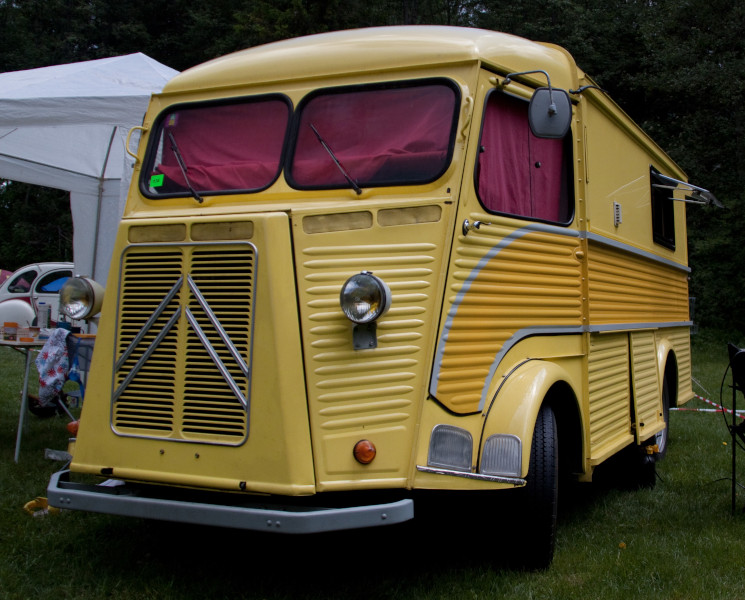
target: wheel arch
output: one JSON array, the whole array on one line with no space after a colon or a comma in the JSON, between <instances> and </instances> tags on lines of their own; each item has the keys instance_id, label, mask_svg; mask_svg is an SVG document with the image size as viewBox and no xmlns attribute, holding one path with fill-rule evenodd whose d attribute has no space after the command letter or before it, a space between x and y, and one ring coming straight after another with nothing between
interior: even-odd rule
<instances>
[{"instance_id":1,"label":"wheel arch","mask_svg":"<svg viewBox=\"0 0 745 600\"><path fill-rule=\"evenodd\" d=\"M581 470L584 437L578 395L571 384L572 378L562 366L546 360L527 360L508 373L499 385L485 413L479 446L479 462L484 442L491 434L511 434L519 437L522 443L522 475L526 476L529 470L530 454L534 428L541 407L547 402L551 407L556 419L559 442L562 446L560 469Z\"/></svg>"},{"instance_id":2,"label":"wheel arch","mask_svg":"<svg viewBox=\"0 0 745 600\"><path fill-rule=\"evenodd\" d=\"M679 387L679 376L678 361L675 349L669 339L664 339L659 343L658 350L658 367L660 378L660 393L661 393L666 380L668 384L669 398L670 402L669 407L674 407L678 405Z\"/></svg>"}]
</instances>

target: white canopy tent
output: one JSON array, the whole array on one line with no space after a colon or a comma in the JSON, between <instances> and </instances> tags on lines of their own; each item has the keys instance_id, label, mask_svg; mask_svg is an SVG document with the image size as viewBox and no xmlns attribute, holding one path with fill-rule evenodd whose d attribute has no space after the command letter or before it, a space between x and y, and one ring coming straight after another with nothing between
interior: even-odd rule
<instances>
[{"instance_id":1,"label":"white canopy tent","mask_svg":"<svg viewBox=\"0 0 745 600\"><path fill-rule=\"evenodd\" d=\"M114 242L114 233L121 217L132 167L131 159L125 152L126 135L131 127L141 125L151 94L159 91L177 72L138 52L137 54L0 74L0 178L51 187L69 191L74 230L73 251L76 272L105 283Z\"/></svg>"}]
</instances>

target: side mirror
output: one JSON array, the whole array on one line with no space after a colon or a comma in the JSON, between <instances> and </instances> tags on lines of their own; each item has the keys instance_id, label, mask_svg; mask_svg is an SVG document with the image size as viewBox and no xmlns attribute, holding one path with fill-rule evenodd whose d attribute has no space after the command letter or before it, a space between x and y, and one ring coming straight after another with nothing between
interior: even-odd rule
<instances>
[{"instance_id":1,"label":"side mirror","mask_svg":"<svg viewBox=\"0 0 745 600\"><path fill-rule=\"evenodd\" d=\"M541 138L563 138L569 130L572 117L572 107L569 95L566 90L547 87L542 87L535 90L529 106L529 125L534 136Z\"/></svg>"}]
</instances>

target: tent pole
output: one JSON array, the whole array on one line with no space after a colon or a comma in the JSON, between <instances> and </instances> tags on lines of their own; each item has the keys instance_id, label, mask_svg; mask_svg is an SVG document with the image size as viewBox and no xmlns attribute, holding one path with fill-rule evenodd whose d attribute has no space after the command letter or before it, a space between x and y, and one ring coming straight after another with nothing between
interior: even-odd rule
<instances>
[{"instance_id":1,"label":"tent pole","mask_svg":"<svg viewBox=\"0 0 745 600\"><path fill-rule=\"evenodd\" d=\"M95 226L93 251L92 256L92 264L90 276L95 279L97 263L97 254L100 229L100 216L102 208L102 201L104 190L104 185L105 175L112 147L118 126L114 126L109 141L105 159L103 163L99 179Z\"/></svg>"}]
</instances>

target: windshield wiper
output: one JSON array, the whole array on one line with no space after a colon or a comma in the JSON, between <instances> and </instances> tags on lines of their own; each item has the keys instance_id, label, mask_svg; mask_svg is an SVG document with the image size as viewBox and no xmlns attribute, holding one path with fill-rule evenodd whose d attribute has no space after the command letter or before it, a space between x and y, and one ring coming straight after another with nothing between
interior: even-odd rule
<instances>
[{"instance_id":1,"label":"windshield wiper","mask_svg":"<svg viewBox=\"0 0 745 600\"><path fill-rule=\"evenodd\" d=\"M187 167L172 133L169 129L167 135L171 143L171 148L175 156L186 184L192 196L197 202L202 203L203 199L197 192L192 185L187 175Z\"/></svg>"},{"instance_id":2,"label":"windshield wiper","mask_svg":"<svg viewBox=\"0 0 745 600\"><path fill-rule=\"evenodd\" d=\"M336 156L333 151L320 134L312 122L309 125L319 142L326 151L350 185L359 196L362 192L362 190L344 167Z\"/></svg>"}]
</instances>

